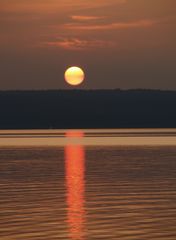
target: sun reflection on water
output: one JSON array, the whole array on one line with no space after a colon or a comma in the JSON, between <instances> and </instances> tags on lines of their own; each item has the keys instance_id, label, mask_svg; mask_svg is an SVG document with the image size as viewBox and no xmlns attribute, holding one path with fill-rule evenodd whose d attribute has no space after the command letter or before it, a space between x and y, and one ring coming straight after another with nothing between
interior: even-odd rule
<instances>
[{"instance_id":1,"label":"sun reflection on water","mask_svg":"<svg viewBox=\"0 0 176 240\"><path fill-rule=\"evenodd\" d=\"M65 159L66 181L67 194L68 220L68 225L70 238L76 240L83 240L84 238L85 213L84 205L85 199L84 193L85 189L85 182L84 178L85 168L85 156L84 147L81 145L76 144L72 143L74 144L69 144L65 146ZM66 136L66 137L70 138L79 138L83 137L83 132L79 131L67 131Z\"/></svg>"}]
</instances>

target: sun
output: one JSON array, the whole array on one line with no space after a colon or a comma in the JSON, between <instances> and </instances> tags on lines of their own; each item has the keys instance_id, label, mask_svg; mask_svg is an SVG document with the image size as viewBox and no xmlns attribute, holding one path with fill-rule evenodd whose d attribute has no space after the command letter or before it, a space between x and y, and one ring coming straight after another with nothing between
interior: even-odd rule
<instances>
[{"instance_id":1,"label":"sun","mask_svg":"<svg viewBox=\"0 0 176 240\"><path fill-rule=\"evenodd\" d=\"M79 85L83 82L85 78L85 74L83 70L79 67L74 66L69 68L65 71L64 78L65 76L65 81L69 84L75 86Z\"/></svg>"}]
</instances>

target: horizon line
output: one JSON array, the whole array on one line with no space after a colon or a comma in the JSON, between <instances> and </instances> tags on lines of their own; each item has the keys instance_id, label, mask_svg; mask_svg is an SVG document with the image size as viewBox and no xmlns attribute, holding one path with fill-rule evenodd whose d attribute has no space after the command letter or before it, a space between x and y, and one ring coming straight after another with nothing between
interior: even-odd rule
<instances>
[{"instance_id":1,"label":"horizon line","mask_svg":"<svg viewBox=\"0 0 176 240\"><path fill-rule=\"evenodd\" d=\"M85 92L92 91L123 91L121 92L130 91L148 91L169 92L176 92L176 89L166 89L144 88L131 88L127 89L117 88L99 89L101 88L93 89L84 89L81 88L77 89L4 89L0 90L0 94L2 92L54 92L63 91L67 92L72 91L81 91Z\"/></svg>"}]
</instances>

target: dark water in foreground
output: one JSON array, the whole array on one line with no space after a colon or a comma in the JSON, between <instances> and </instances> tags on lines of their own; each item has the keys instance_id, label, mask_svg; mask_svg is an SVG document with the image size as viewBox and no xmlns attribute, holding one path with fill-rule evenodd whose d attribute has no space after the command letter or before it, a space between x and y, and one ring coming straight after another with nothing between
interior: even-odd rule
<instances>
[{"instance_id":1,"label":"dark water in foreground","mask_svg":"<svg viewBox=\"0 0 176 240\"><path fill-rule=\"evenodd\" d=\"M111 132L86 134L81 131L67 131L53 135L53 133L46 136L31 135L31 136L15 134L10 136L0 132L0 236L0 240L43 240L66 239L70 240L103 239L136 240L176 240L176 134L172 132L138 133L115 133ZM48 139L48 145L43 146L42 137ZM51 143L55 141L60 141L57 146ZM172 145L168 144L172 137ZM122 138L122 145L118 141ZM30 142L24 144L26 140Z\"/></svg>"}]
</instances>

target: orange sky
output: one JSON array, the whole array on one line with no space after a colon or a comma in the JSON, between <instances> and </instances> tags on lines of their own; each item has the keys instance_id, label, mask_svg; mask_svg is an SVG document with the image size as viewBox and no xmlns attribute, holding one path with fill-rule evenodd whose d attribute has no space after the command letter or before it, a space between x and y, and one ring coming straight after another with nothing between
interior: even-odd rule
<instances>
[{"instance_id":1,"label":"orange sky","mask_svg":"<svg viewBox=\"0 0 176 240\"><path fill-rule=\"evenodd\" d=\"M0 5L0 50L1 58L0 63L2 67L0 73L0 89L51 89L67 88L63 80L63 74L67 66L74 65L78 65L84 68L87 74L87 80L83 88L149 88L176 89L176 84L175 80L176 76L175 64L176 56L175 44L176 40L176 0L95 0L93 1L83 0L1 0Z\"/></svg>"}]
</instances>

